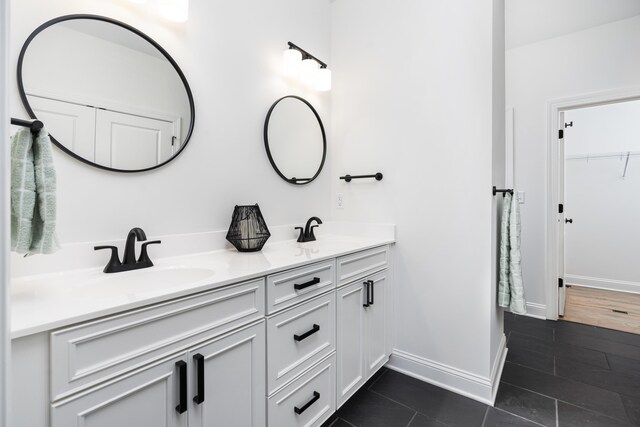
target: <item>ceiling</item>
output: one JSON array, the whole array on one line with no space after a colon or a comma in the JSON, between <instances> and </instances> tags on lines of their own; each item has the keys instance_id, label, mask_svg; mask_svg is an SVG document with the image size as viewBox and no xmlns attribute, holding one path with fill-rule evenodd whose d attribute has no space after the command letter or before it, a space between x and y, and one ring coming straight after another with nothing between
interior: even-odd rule
<instances>
[{"instance_id":1,"label":"ceiling","mask_svg":"<svg viewBox=\"0 0 640 427\"><path fill-rule=\"evenodd\" d=\"M640 0L505 0L506 6L506 48L509 49L553 38L620 20L640 14Z\"/></svg>"}]
</instances>

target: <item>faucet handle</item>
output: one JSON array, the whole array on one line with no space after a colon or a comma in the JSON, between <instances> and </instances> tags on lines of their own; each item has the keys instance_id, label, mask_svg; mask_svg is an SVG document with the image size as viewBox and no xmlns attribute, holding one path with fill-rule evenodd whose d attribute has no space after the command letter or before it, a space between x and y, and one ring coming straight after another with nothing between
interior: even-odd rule
<instances>
[{"instance_id":1,"label":"faucet handle","mask_svg":"<svg viewBox=\"0 0 640 427\"><path fill-rule=\"evenodd\" d=\"M118 253L118 248L115 246L95 246L93 250L102 250L111 249L111 255L110 259L105 267L103 271L106 273L112 272L122 265L121 264Z\"/></svg>"},{"instance_id":2,"label":"faucet handle","mask_svg":"<svg viewBox=\"0 0 640 427\"><path fill-rule=\"evenodd\" d=\"M319 225L314 225L310 227L310 231L309 236L308 235L310 241L315 241L316 239L315 235L314 234L314 228L319 227Z\"/></svg>"},{"instance_id":3,"label":"faucet handle","mask_svg":"<svg viewBox=\"0 0 640 427\"><path fill-rule=\"evenodd\" d=\"M154 240L156 241L152 241L144 242L141 246L141 248L140 255L137 261L139 263L148 263L150 267L154 265L153 264L148 255L147 248L148 245L155 244L160 244L162 240Z\"/></svg>"},{"instance_id":4,"label":"faucet handle","mask_svg":"<svg viewBox=\"0 0 640 427\"><path fill-rule=\"evenodd\" d=\"M304 242L304 236L303 227L295 227L295 230L300 230L300 232L299 236L297 240L297 242Z\"/></svg>"}]
</instances>

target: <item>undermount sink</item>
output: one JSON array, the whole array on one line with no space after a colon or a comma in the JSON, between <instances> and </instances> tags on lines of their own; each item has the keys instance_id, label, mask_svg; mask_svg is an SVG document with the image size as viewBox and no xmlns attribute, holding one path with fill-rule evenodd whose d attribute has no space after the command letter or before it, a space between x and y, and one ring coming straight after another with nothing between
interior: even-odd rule
<instances>
[{"instance_id":1,"label":"undermount sink","mask_svg":"<svg viewBox=\"0 0 640 427\"><path fill-rule=\"evenodd\" d=\"M203 268L176 266L161 266L126 272L109 274L105 274L87 284L87 286L102 285L116 287L122 287L124 290L129 288L134 291L147 290L150 288L163 288L177 286L183 284L187 285L204 280L209 277L213 276L214 270Z\"/></svg>"},{"instance_id":2,"label":"undermount sink","mask_svg":"<svg viewBox=\"0 0 640 427\"><path fill-rule=\"evenodd\" d=\"M63 299L71 293L78 297L91 299L115 296L127 296L151 293L181 286L189 287L201 282L206 285L205 280L215 275L212 269L181 266L155 266L149 268L125 272L108 274L96 271L75 273L71 277L64 275L48 279L48 286L37 286L38 282L37 278L20 284L12 289L12 300L17 301L27 300L36 296L55 295Z\"/></svg>"}]
</instances>

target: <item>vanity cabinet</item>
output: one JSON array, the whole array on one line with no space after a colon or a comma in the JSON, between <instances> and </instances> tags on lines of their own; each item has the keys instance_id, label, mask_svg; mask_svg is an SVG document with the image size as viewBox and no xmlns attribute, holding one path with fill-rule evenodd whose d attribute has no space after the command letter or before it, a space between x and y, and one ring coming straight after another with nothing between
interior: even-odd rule
<instances>
[{"instance_id":1,"label":"vanity cabinet","mask_svg":"<svg viewBox=\"0 0 640 427\"><path fill-rule=\"evenodd\" d=\"M390 354L390 339L389 335L390 311L390 290L387 270L363 278L341 288L337 292L337 404L338 408L362 386L375 372L387 362Z\"/></svg>"},{"instance_id":2,"label":"vanity cabinet","mask_svg":"<svg viewBox=\"0 0 640 427\"><path fill-rule=\"evenodd\" d=\"M29 364L28 370L20 363L13 379L14 424L35 427L129 427L154 426L177 427L319 427L387 361L390 355L391 291L391 269L388 261L389 246L385 245L276 272L270 275L195 293L67 326L23 338L14 348L13 358Z\"/></svg>"}]
</instances>

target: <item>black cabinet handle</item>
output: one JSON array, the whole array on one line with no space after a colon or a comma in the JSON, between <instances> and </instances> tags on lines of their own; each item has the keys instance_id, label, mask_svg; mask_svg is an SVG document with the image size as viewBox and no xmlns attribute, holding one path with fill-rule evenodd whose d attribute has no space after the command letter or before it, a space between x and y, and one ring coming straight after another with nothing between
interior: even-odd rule
<instances>
[{"instance_id":1,"label":"black cabinet handle","mask_svg":"<svg viewBox=\"0 0 640 427\"><path fill-rule=\"evenodd\" d=\"M205 377L204 366L205 359L202 354L197 354L193 356L193 358L196 365L197 377L197 393L193 400L196 404L200 404L204 402L205 398L205 383L204 385Z\"/></svg>"},{"instance_id":2,"label":"black cabinet handle","mask_svg":"<svg viewBox=\"0 0 640 427\"><path fill-rule=\"evenodd\" d=\"M573 219L565 219L565 223L573 223Z\"/></svg>"},{"instance_id":3,"label":"black cabinet handle","mask_svg":"<svg viewBox=\"0 0 640 427\"><path fill-rule=\"evenodd\" d=\"M299 415L303 413L305 411L312 405L320 398L320 393L314 391L313 394L315 396L304 405L301 408L295 407L294 408L295 413Z\"/></svg>"},{"instance_id":4,"label":"black cabinet handle","mask_svg":"<svg viewBox=\"0 0 640 427\"><path fill-rule=\"evenodd\" d=\"M369 280L370 292L370 299L368 302L369 305L373 305L374 303L374 282L373 280Z\"/></svg>"},{"instance_id":5,"label":"black cabinet handle","mask_svg":"<svg viewBox=\"0 0 640 427\"><path fill-rule=\"evenodd\" d=\"M370 301L370 281L369 281L362 282L366 288L365 302L362 306L366 308L370 306L369 299Z\"/></svg>"},{"instance_id":6,"label":"black cabinet handle","mask_svg":"<svg viewBox=\"0 0 640 427\"><path fill-rule=\"evenodd\" d=\"M294 289L297 290L301 290L314 285L320 283L320 278L316 277L315 276L312 280L301 284L294 284Z\"/></svg>"},{"instance_id":7,"label":"black cabinet handle","mask_svg":"<svg viewBox=\"0 0 640 427\"><path fill-rule=\"evenodd\" d=\"M312 335L320 330L320 326L314 323L312 329L306 332L301 335L294 334L294 340L299 342L303 340Z\"/></svg>"},{"instance_id":8,"label":"black cabinet handle","mask_svg":"<svg viewBox=\"0 0 640 427\"><path fill-rule=\"evenodd\" d=\"M175 365L178 369L179 381L179 403L176 407L176 411L181 414L187 411L187 363L181 360L177 362L176 361Z\"/></svg>"}]
</instances>

